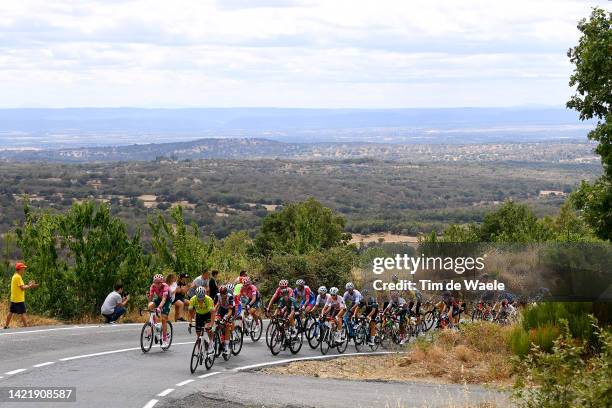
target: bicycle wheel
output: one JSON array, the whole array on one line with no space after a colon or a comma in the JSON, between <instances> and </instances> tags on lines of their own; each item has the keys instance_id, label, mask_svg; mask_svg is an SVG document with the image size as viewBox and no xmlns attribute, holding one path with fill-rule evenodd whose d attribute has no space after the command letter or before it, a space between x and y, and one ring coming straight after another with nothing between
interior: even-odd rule
<instances>
[{"instance_id":1,"label":"bicycle wheel","mask_svg":"<svg viewBox=\"0 0 612 408\"><path fill-rule=\"evenodd\" d=\"M361 324L358 324L355 328L355 333L354 342L355 348L357 352L361 352L364 348L367 336L367 331L365 326Z\"/></svg>"},{"instance_id":2,"label":"bicycle wheel","mask_svg":"<svg viewBox=\"0 0 612 408\"><path fill-rule=\"evenodd\" d=\"M207 370L210 370L214 364L216 357L216 356L215 352L208 353L207 349L202 352L205 353L204 364ZM216 344L212 347L216 350L217 347Z\"/></svg>"},{"instance_id":3,"label":"bicycle wheel","mask_svg":"<svg viewBox=\"0 0 612 408\"><path fill-rule=\"evenodd\" d=\"M198 365L201 364L201 351L202 353L201 344L201 340L199 337L194 344L190 362L190 370L192 374L196 371Z\"/></svg>"},{"instance_id":4,"label":"bicycle wheel","mask_svg":"<svg viewBox=\"0 0 612 408\"><path fill-rule=\"evenodd\" d=\"M221 355L222 351L222 345L221 336L219 331L216 331L214 335L215 354L215 358L217 358Z\"/></svg>"},{"instance_id":5,"label":"bicycle wheel","mask_svg":"<svg viewBox=\"0 0 612 408\"><path fill-rule=\"evenodd\" d=\"M424 314L423 319L424 324L425 332L430 330L432 327L436 326L437 316L437 315L432 309Z\"/></svg>"},{"instance_id":6,"label":"bicycle wheel","mask_svg":"<svg viewBox=\"0 0 612 408\"><path fill-rule=\"evenodd\" d=\"M168 343L166 347L162 347L160 348L164 351L167 351L170 347L172 343L173 337L173 327L171 322L169 321L167 321L167 329Z\"/></svg>"},{"instance_id":7,"label":"bicycle wheel","mask_svg":"<svg viewBox=\"0 0 612 408\"><path fill-rule=\"evenodd\" d=\"M253 342L258 342L260 339L262 334L263 328L263 322L261 318L262 317L258 317L253 319L250 332L250 337Z\"/></svg>"},{"instance_id":8,"label":"bicycle wheel","mask_svg":"<svg viewBox=\"0 0 612 408\"><path fill-rule=\"evenodd\" d=\"M349 331L347 326L343 326L342 333L343 331L344 337L345 339L339 343L338 343L336 347L339 354L341 354L345 352L348 346L350 340L349 335Z\"/></svg>"},{"instance_id":9,"label":"bicycle wheel","mask_svg":"<svg viewBox=\"0 0 612 408\"><path fill-rule=\"evenodd\" d=\"M311 333L311 329L312 327L316 322L312 315L310 315L305 319L304 326L304 330L307 340L310 340L309 337Z\"/></svg>"},{"instance_id":10,"label":"bicycle wheel","mask_svg":"<svg viewBox=\"0 0 612 408\"><path fill-rule=\"evenodd\" d=\"M311 349L315 349L319 346L321 339L321 325L317 322L315 322L310 328L306 336L310 347Z\"/></svg>"},{"instance_id":11,"label":"bicycle wheel","mask_svg":"<svg viewBox=\"0 0 612 408\"><path fill-rule=\"evenodd\" d=\"M273 355L277 355L280 353L284 340L284 336L281 329L277 327L275 327L272 331L270 339L270 344L269 348L272 354Z\"/></svg>"},{"instance_id":12,"label":"bicycle wheel","mask_svg":"<svg viewBox=\"0 0 612 408\"><path fill-rule=\"evenodd\" d=\"M276 325L271 321L270 321L266 329L266 344L269 348L271 345L271 343L270 342L272 333Z\"/></svg>"},{"instance_id":13,"label":"bicycle wheel","mask_svg":"<svg viewBox=\"0 0 612 408\"><path fill-rule=\"evenodd\" d=\"M233 355L238 355L240 352L242 348L243 344L243 336L244 338L243 332L241 327L237 326L236 326L232 332L231 347L231 351Z\"/></svg>"},{"instance_id":14,"label":"bicycle wheel","mask_svg":"<svg viewBox=\"0 0 612 408\"><path fill-rule=\"evenodd\" d=\"M392 341L392 330L391 328L387 326L388 327L384 327L382 333L380 334L381 338L380 342L382 347L386 349L390 348L393 342Z\"/></svg>"},{"instance_id":15,"label":"bicycle wheel","mask_svg":"<svg viewBox=\"0 0 612 408\"><path fill-rule=\"evenodd\" d=\"M154 329L152 325L148 322L143 325L141 332L140 341L140 345L143 353L147 353L151 348L153 344L154 333Z\"/></svg>"},{"instance_id":16,"label":"bicycle wheel","mask_svg":"<svg viewBox=\"0 0 612 408\"><path fill-rule=\"evenodd\" d=\"M289 348L292 354L297 354L301 349L303 344L304 338L304 331L300 330L298 330L296 337L293 337L290 333L291 339L290 337Z\"/></svg>"},{"instance_id":17,"label":"bicycle wheel","mask_svg":"<svg viewBox=\"0 0 612 408\"><path fill-rule=\"evenodd\" d=\"M372 340L373 340L372 344L369 345L371 351L373 352L377 351L380 345L380 337L377 333Z\"/></svg>"},{"instance_id":18,"label":"bicycle wheel","mask_svg":"<svg viewBox=\"0 0 612 408\"><path fill-rule=\"evenodd\" d=\"M325 355L327 354L331 346L332 339L329 337L333 336L330 329L326 326L322 326L321 329L321 334L320 349L322 354Z\"/></svg>"}]
</instances>

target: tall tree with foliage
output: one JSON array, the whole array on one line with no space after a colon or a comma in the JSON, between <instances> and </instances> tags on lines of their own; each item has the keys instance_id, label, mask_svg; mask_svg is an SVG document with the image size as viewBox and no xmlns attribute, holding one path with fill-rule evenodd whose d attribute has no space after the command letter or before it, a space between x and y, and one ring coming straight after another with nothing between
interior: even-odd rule
<instances>
[{"instance_id":1,"label":"tall tree with foliage","mask_svg":"<svg viewBox=\"0 0 612 408\"><path fill-rule=\"evenodd\" d=\"M255 250L259 255L267 256L274 252L279 253L302 255L316 250L327 249L346 244L352 236L344 232L346 222L344 218L333 213L331 209L324 206L313 197L303 202L290 204L281 211L267 216L263 221L261 229L255 240Z\"/></svg>"},{"instance_id":2,"label":"tall tree with foliage","mask_svg":"<svg viewBox=\"0 0 612 408\"><path fill-rule=\"evenodd\" d=\"M582 34L577 46L568 51L568 56L576 68L570 78L570 86L576 86L576 92L567 103L567 107L577 110L581 120L597 120L597 126L587 135L590 139L598 142L595 152L601 156L604 174L592 184L583 182L572 198L576 207L581 210L584 218L593 228L601 239L612 240L612 13L596 7L588 20L584 19L579 22L578 27Z\"/></svg>"}]
</instances>

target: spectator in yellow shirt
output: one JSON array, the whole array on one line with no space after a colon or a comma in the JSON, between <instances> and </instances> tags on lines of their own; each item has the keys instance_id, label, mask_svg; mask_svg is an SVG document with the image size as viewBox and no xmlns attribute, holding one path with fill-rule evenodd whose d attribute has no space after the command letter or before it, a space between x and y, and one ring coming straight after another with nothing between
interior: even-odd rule
<instances>
[{"instance_id":1,"label":"spectator in yellow shirt","mask_svg":"<svg viewBox=\"0 0 612 408\"><path fill-rule=\"evenodd\" d=\"M38 285L33 279L26 285L24 284L23 275L27 267L23 262L17 262L15 266L16 271L11 280L10 309L3 329L8 329L13 314L20 315L24 327L27 326L25 301L25 290L26 290L38 287Z\"/></svg>"}]
</instances>

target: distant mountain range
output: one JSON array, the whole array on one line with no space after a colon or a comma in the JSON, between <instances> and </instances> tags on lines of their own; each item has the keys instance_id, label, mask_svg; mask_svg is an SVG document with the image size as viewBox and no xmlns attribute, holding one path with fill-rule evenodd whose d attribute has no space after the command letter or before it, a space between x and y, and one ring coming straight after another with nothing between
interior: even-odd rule
<instances>
[{"instance_id":1,"label":"distant mountain range","mask_svg":"<svg viewBox=\"0 0 612 408\"><path fill-rule=\"evenodd\" d=\"M289 143L257 138L207 138L185 142L156 143L120 146L66 148L58 149L0 149L0 160L13 161L33 161L77 163L117 161L158 161L197 159L295 159L310 160L314 159L355 160L377 159L382 160L401 160L417 162L432 161L504 161L590 163L598 162L598 158L593 153L594 143L585 141L553 141L533 143L443 144L399 144L354 142L340 143Z\"/></svg>"},{"instance_id":2,"label":"distant mountain range","mask_svg":"<svg viewBox=\"0 0 612 408\"><path fill-rule=\"evenodd\" d=\"M482 108L410 109L278 109L271 108L181 109L91 108L68 109L0 109L0 148L71 149L96 146L123 146L138 143L163 143L196 140L204 138L231 138L266 139L270 141L294 143L357 142L378 142L404 144L420 144L441 143L445 144L523 142L565 139L584 139L591 124L578 122L576 113L562 108ZM274 149L269 142L265 149ZM288 146L278 147L283 151Z\"/></svg>"}]
</instances>

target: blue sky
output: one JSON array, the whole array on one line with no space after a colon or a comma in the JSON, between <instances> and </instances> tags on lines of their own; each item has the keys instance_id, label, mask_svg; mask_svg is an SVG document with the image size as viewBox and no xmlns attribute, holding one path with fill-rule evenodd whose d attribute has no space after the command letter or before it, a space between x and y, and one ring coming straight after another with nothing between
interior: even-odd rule
<instances>
[{"instance_id":1,"label":"blue sky","mask_svg":"<svg viewBox=\"0 0 612 408\"><path fill-rule=\"evenodd\" d=\"M425 0L176 0L148 0L128 1L106 0L3 0L0 4L0 107L134 106L145 107L222 107L245 106L305 107L365 107L370 108L476 106L562 105L571 93L567 84L571 69L565 53L578 39L576 21L589 15L591 6L612 7L608 1L561 0Z\"/></svg>"}]
</instances>

